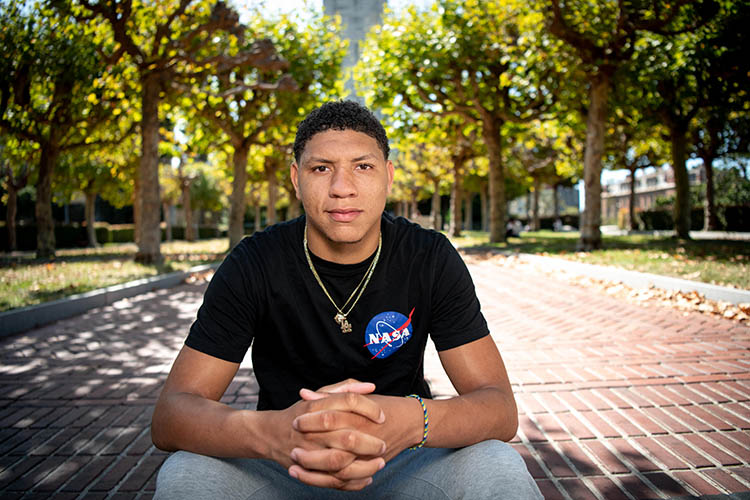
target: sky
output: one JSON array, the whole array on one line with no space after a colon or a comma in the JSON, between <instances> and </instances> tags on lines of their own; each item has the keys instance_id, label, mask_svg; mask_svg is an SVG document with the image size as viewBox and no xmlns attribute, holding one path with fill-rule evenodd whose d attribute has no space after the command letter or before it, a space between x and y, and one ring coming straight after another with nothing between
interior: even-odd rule
<instances>
[{"instance_id":1,"label":"sky","mask_svg":"<svg viewBox=\"0 0 750 500\"><path fill-rule=\"evenodd\" d=\"M249 6L262 5L271 12L289 13L302 11L308 9L315 11L321 11L323 7L323 0L235 0L235 4L239 6L247 5ZM414 4L421 6L430 5L433 0L387 0L387 3L391 9L398 11L407 6Z\"/></svg>"}]
</instances>

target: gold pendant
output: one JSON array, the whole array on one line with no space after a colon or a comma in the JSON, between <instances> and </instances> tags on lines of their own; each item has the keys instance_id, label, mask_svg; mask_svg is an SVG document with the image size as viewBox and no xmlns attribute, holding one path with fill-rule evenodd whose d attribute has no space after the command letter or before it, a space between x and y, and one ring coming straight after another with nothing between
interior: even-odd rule
<instances>
[{"instance_id":1,"label":"gold pendant","mask_svg":"<svg viewBox=\"0 0 750 500\"><path fill-rule=\"evenodd\" d=\"M339 313L333 319L340 325L342 333L350 333L352 330L351 324L348 322L347 318L343 314Z\"/></svg>"}]
</instances>

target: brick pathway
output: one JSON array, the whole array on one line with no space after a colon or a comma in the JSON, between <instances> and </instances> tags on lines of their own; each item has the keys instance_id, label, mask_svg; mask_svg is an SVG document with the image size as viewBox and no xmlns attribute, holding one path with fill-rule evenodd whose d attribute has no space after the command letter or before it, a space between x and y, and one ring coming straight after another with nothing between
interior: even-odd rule
<instances>
[{"instance_id":1,"label":"brick pathway","mask_svg":"<svg viewBox=\"0 0 750 500\"><path fill-rule=\"evenodd\" d=\"M470 263L484 311L509 370L519 405L521 427L513 445L521 452L547 499L637 499L683 497L750 492L750 329L725 320L630 304L520 267L506 267L493 260ZM187 284L127 300L0 342L0 496L4 498L151 498L156 472L166 455L151 446L148 426L155 397L199 305L205 285ZM250 368L244 365L223 400L242 407L256 403L257 387ZM437 396L453 393L432 349L428 354L426 370Z\"/></svg>"}]
</instances>

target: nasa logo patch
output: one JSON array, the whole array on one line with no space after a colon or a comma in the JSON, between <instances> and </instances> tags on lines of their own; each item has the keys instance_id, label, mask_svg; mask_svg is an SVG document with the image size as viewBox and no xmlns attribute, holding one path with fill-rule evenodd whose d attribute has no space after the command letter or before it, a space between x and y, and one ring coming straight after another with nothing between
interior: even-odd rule
<instances>
[{"instance_id":1,"label":"nasa logo patch","mask_svg":"<svg viewBox=\"0 0 750 500\"><path fill-rule=\"evenodd\" d=\"M365 345L372 355L372 359L378 358L383 359L388 357L410 340L412 336L413 328L411 322L414 309L412 309L408 318L404 315L398 312L392 311L383 312L376 315L371 319L366 328L365 333Z\"/></svg>"}]
</instances>

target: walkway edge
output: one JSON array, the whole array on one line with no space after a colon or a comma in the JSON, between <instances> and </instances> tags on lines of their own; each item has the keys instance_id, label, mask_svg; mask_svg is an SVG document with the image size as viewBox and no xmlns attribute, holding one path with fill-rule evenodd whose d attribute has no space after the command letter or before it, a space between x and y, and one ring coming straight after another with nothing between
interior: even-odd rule
<instances>
[{"instance_id":1,"label":"walkway edge","mask_svg":"<svg viewBox=\"0 0 750 500\"><path fill-rule=\"evenodd\" d=\"M689 280L622 269L614 267L583 263L553 257L522 253L518 255L522 260L550 268L567 271L576 274L611 281L620 281L624 284L636 288L646 288L652 285L657 288L687 292L696 291L711 300L729 302L735 304L750 303L750 291L746 290L720 286Z\"/></svg>"},{"instance_id":2,"label":"walkway edge","mask_svg":"<svg viewBox=\"0 0 750 500\"><path fill-rule=\"evenodd\" d=\"M132 281L80 294L73 295L56 300L39 304L11 310L0 313L0 338L13 335L66 318L81 314L91 309L108 305L119 300L159 289L174 287L183 281L191 274L219 268L220 262L192 267L187 270Z\"/></svg>"}]
</instances>

